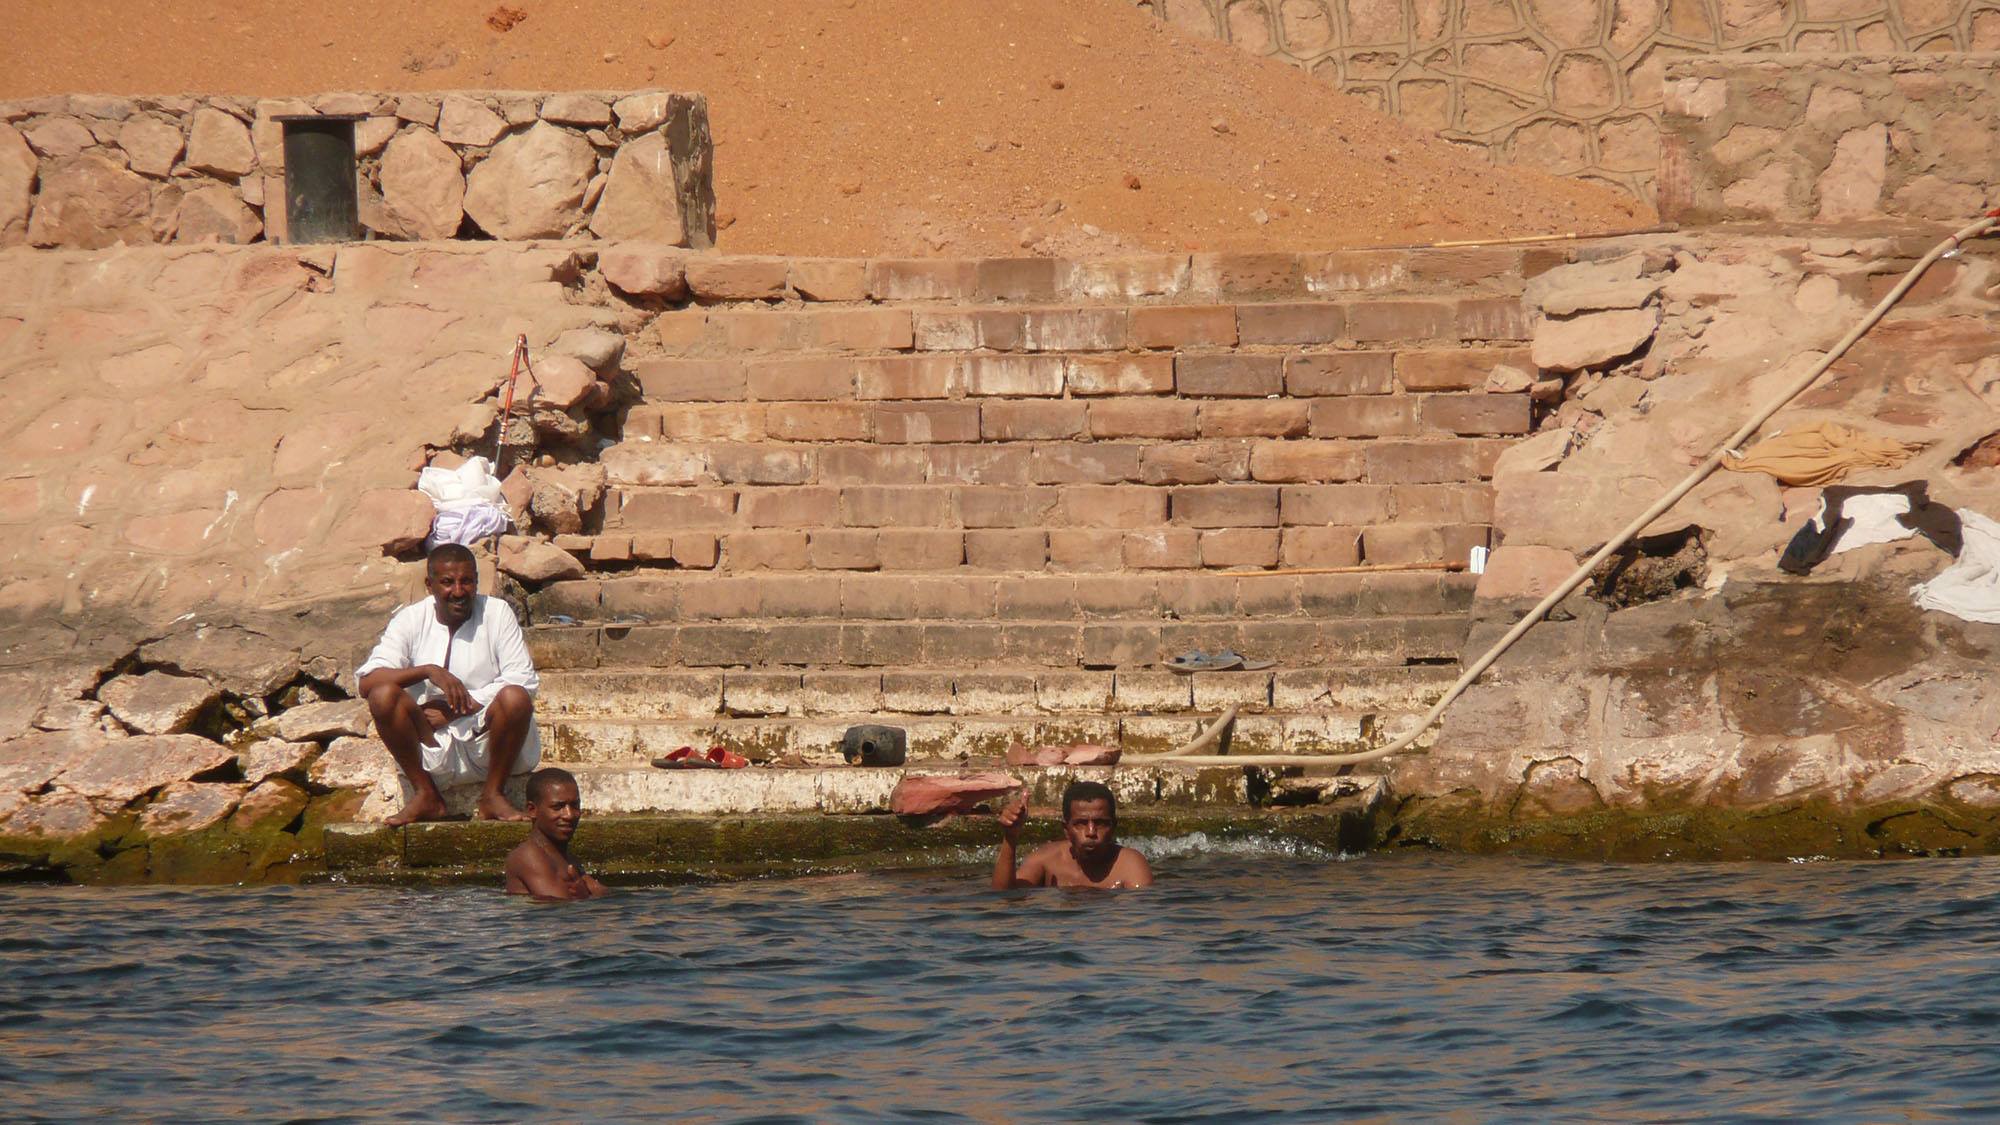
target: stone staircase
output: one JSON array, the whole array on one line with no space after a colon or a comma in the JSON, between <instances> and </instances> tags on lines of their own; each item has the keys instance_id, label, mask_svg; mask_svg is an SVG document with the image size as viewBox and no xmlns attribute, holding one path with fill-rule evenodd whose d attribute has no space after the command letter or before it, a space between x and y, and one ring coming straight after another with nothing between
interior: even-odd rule
<instances>
[{"instance_id":1,"label":"stone staircase","mask_svg":"<svg viewBox=\"0 0 2000 1125\"><path fill-rule=\"evenodd\" d=\"M1345 752L1378 743L1455 677L1474 576L1432 569L1310 574L1328 568L1458 563L1488 539L1492 464L1532 423L1528 394L1486 389L1498 364L1530 370L1522 286L1571 251L1511 248L1243 255L1195 254L1103 260L865 261L691 256L665 248L609 246L598 255L599 294L630 326L624 364L637 389L618 442L601 452L609 490L587 533L556 537L588 570L530 593L531 643L545 679L541 710L548 759L620 771L680 745L726 744L756 759L835 766L841 731L864 720L908 727L915 760L995 758L1013 743L1097 741L1153 752L1186 741L1223 707L1242 708L1234 745L1242 752ZM1157 666L1178 652L1224 648L1275 663L1269 670L1178 675Z\"/></svg>"}]
</instances>

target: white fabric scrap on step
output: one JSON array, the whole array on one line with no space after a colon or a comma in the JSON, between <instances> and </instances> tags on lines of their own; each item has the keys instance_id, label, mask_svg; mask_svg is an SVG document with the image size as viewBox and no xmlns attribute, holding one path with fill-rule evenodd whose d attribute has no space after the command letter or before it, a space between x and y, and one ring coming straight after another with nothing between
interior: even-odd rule
<instances>
[{"instance_id":1,"label":"white fabric scrap on step","mask_svg":"<svg viewBox=\"0 0 2000 1125\"><path fill-rule=\"evenodd\" d=\"M1890 542L1910 537L1915 534L1915 529L1902 524L1897 517L1910 511L1910 498L1899 491L1849 496L1841 505L1841 517L1853 521L1840 535L1831 552L1837 554L1873 544ZM1821 519L1824 514L1824 502L1822 502Z\"/></svg>"},{"instance_id":2,"label":"white fabric scrap on step","mask_svg":"<svg viewBox=\"0 0 2000 1125\"><path fill-rule=\"evenodd\" d=\"M512 520L504 510L492 504L481 502L468 506L440 510L435 516L431 532L426 541L426 552L446 543L469 545L503 534L512 526Z\"/></svg>"},{"instance_id":3,"label":"white fabric scrap on step","mask_svg":"<svg viewBox=\"0 0 2000 1125\"><path fill-rule=\"evenodd\" d=\"M1963 533L1963 547L1955 563L1928 581L1914 586L1911 592L1920 607L1939 611L1970 621L2000 624L2000 524L1970 509L1958 509Z\"/></svg>"}]
</instances>

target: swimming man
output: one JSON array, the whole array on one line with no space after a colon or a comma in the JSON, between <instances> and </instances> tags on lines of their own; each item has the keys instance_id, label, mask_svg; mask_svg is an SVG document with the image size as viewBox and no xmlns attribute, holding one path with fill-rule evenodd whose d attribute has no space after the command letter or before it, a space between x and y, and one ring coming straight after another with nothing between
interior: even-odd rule
<instances>
[{"instance_id":1,"label":"swimming man","mask_svg":"<svg viewBox=\"0 0 2000 1125\"><path fill-rule=\"evenodd\" d=\"M573 775L563 769L548 767L534 772L527 781L526 808L531 827L528 837L510 853L505 866L505 891L510 894L527 894L538 900L575 900L601 897L609 892L599 881L581 871L569 856L569 844L582 813L578 788Z\"/></svg>"},{"instance_id":2,"label":"swimming man","mask_svg":"<svg viewBox=\"0 0 2000 1125\"><path fill-rule=\"evenodd\" d=\"M392 826L443 818L447 811L439 786L484 779L475 814L482 819L525 820L501 790L512 772L531 770L541 757L533 700L540 683L517 620L505 601L477 594L476 564L470 549L447 543L430 552L425 583L430 597L401 608L392 618L377 645L357 671L359 692L367 700L378 734L415 791L409 805L386 822Z\"/></svg>"},{"instance_id":3,"label":"swimming man","mask_svg":"<svg viewBox=\"0 0 2000 1125\"><path fill-rule=\"evenodd\" d=\"M1001 812L998 818L1003 832L997 854L991 883L995 889L1055 886L1061 887L1138 888L1152 885L1152 872L1143 854L1116 843L1116 801L1109 787L1094 781L1074 781L1065 788L1062 799L1063 841L1047 843L1034 851L1016 871L1016 849L1022 825L1027 820L1026 797Z\"/></svg>"}]
</instances>

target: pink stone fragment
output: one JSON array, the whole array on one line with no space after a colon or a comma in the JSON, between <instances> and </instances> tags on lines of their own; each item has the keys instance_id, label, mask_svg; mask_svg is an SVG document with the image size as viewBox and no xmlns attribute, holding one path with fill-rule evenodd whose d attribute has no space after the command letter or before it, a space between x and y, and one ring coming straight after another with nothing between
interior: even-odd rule
<instances>
[{"instance_id":1,"label":"pink stone fragment","mask_svg":"<svg viewBox=\"0 0 2000 1125\"><path fill-rule=\"evenodd\" d=\"M1022 783L1006 773L989 772L969 775L905 775L892 792L890 802L891 812L897 815L922 816L944 813L968 813L979 804L1015 791Z\"/></svg>"}]
</instances>

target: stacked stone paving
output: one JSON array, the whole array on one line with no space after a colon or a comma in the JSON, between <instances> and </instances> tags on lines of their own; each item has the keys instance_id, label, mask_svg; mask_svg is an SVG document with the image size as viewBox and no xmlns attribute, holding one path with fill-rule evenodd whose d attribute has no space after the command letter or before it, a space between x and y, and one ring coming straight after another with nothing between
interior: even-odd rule
<instances>
[{"instance_id":1,"label":"stacked stone paving","mask_svg":"<svg viewBox=\"0 0 2000 1125\"><path fill-rule=\"evenodd\" d=\"M628 245L605 248L596 265L631 327L623 365L638 385L618 442L601 452L608 490L591 529L555 537L586 569L529 596L536 656L547 677L541 714L554 759L608 765L718 740L756 756L832 764L845 726L877 718L909 727L917 758L996 755L1013 743L1093 741L1158 751L1191 738L1205 717L1238 706L1240 751L1342 752L1383 739L1388 718L1416 711L1454 676L1475 576L1436 569L1489 542L1491 466L1531 426L1524 279L1567 258L1561 251L1486 248L1293 255L1175 255L1107 260L864 261L701 257ZM1177 653L1223 649L1275 663L1269 670L1176 674L1159 666ZM1315 573L1358 566L1417 567L1357 573Z\"/></svg>"}]
</instances>

